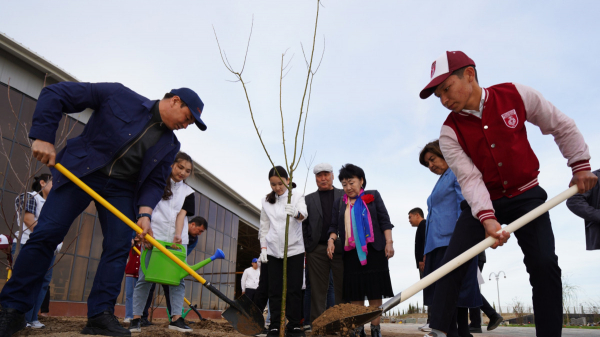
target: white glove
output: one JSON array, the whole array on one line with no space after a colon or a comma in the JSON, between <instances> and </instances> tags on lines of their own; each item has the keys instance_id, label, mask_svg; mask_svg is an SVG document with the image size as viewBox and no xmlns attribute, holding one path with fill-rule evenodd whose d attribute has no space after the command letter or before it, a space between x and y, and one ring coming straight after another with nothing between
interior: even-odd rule
<instances>
[{"instance_id":1,"label":"white glove","mask_svg":"<svg viewBox=\"0 0 600 337\"><path fill-rule=\"evenodd\" d=\"M290 204L286 204L285 206L285 210L286 214L287 214L294 218L298 215L298 211L295 205Z\"/></svg>"},{"instance_id":2,"label":"white glove","mask_svg":"<svg viewBox=\"0 0 600 337\"><path fill-rule=\"evenodd\" d=\"M55 251L55 255L60 253L61 250L63 245L63 242L62 242L56 247Z\"/></svg>"},{"instance_id":3,"label":"white glove","mask_svg":"<svg viewBox=\"0 0 600 337\"><path fill-rule=\"evenodd\" d=\"M262 247L260 256L259 258L262 263L266 263L268 262L267 253L267 249Z\"/></svg>"}]
</instances>

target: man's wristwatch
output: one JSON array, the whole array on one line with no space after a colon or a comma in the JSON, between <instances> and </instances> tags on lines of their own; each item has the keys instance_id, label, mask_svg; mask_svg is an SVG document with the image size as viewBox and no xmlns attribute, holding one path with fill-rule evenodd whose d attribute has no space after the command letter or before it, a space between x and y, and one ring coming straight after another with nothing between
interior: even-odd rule
<instances>
[{"instance_id":1,"label":"man's wristwatch","mask_svg":"<svg viewBox=\"0 0 600 337\"><path fill-rule=\"evenodd\" d=\"M138 220L143 217L148 217L150 221L152 218L151 214L147 213L141 213L137 215L136 220Z\"/></svg>"}]
</instances>

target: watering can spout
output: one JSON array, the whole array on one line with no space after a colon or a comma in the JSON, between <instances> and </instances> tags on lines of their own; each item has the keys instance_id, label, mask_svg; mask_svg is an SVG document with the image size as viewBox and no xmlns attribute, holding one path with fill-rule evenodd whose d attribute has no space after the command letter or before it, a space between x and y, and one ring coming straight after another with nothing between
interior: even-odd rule
<instances>
[{"instance_id":1,"label":"watering can spout","mask_svg":"<svg viewBox=\"0 0 600 337\"><path fill-rule=\"evenodd\" d=\"M217 250L214 255L194 265L192 265L189 267L195 271L213 261L216 259L222 259L226 258L224 253L221 249L217 249ZM189 274L182 269L181 269L184 274L182 278L188 275Z\"/></svg>"},{"instance_id":2,"label":"watering can spout","mask_svg":"<svg viewBox=\"0 0 600 337\"><path fill-rule=\"evenodd\" d=\"M215 253L210 259L213 261L216 259L223 259L225 258L225 254L224 253L221 249L217 249L217 251Z\"/></svg>"}]
</instances>

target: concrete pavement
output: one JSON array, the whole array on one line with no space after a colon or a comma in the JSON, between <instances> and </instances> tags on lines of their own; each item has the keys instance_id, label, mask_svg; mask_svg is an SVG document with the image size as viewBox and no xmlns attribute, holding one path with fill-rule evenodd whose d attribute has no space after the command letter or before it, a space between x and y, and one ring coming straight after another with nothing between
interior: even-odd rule
<instances>
[{"instance_id":1,"label":"concrete pavement","mask_svg":"<svg viewBox=\"0 0 600 337\"><path fill-rule=\"evenodd\" d=\"M502 327L502 326L488 332L483 327L484 333L480 334L473 334L474 337L484 337L488 336L493 337L536 337L535 328L529 327ZM400 333L407 334L417 334L421 332L417 328L423 324L401 324L381 323L382 330L382 334L384 337L386 332L400 334ZM600 336L600 329L581 329L563 328L562 333L562 337L567 337ZM369 325L368 324L364 327L368 329Z\"/></svg>"}]
</instances>

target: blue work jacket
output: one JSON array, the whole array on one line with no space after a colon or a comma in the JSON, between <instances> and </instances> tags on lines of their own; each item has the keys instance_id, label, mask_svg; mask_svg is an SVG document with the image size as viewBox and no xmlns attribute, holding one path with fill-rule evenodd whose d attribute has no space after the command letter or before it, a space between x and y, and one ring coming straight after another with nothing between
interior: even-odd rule
<instances>
[{"instance_id":1,"label":"blue work jacket","mask_svg":"<svg viewBox=\"0 0 600 337\"><path fill-rule=\"evenodd\" d=\"M68 140L65 147L57 155L56 160L78 177L83 177L103 167L115 159L116 154L141 133L152 116L151 109L156 101L147 99L119 83L86 83L62 82L47 87L42 90L36 106L29 135L33 139L39 139L54 144L59 123L64 113L77 113L89 108L94 110L81 135ZM175 157L180 148L180 144L172 131L168 130L160 138L157 143L146 152L138 175L134 198L134 207L136 214L140 205L154 208L161 198ZM53 180L53 188L58 188L70 180L52 168Z\"/></svg>"},{"instance_id":2,"label":"blue work jacket","mask_svg":"<svg viewBox=\"0 0 600 337\"><path fill-rule=\"evenodd\" d=\"M440 177L427 201L428 211L426 226L426 238L424 255L439 247L448 246L457 221L461 213L460 203L464 200L460 186L455 175L449 167Z\"/></svg>"}]
</instances>

